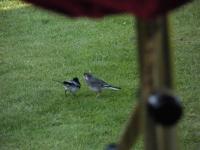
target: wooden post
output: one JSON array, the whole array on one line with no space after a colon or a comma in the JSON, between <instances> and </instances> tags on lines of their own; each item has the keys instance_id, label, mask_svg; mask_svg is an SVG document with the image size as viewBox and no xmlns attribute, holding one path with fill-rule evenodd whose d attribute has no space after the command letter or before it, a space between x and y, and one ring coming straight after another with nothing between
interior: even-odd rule
<instances>
[{"instance_id":1,"label":"wooden post","mask_svg":"<svg viewBox=\"0 0 200 150\"><path fill-rule=\"evenodd\" d=\"M177 150L176 131L175 124L180 117L182 112L181 106L177 98L172 94L173 86L172 72L171 61L171 54L169 46L168 28L166 16L161 16L157 18L149 21L137 20L138 26L138 45L139 53L140 75L140 84L141 90L140 101L135 110L132 114L126 127L117 145L110 145L106 150L130 150L132 146L136 141L138 136L141 131L144 135L144 140L145 150ZM153 95L153 101L151 100Z\"/></svg>"},{"instance_id":2,"label":"wooden post","mask_svg":"<svg viewBox=\"0 0 200 150\"><path fill-rule=\"evenodd\" d=\"M150 21L138 20L138 31L139 53L140 68L141 84L141 102L140 100L141 106L141 117L142 121L141 125L143 125L142 130L143 128L145 146L145 150L177 150L176 139L176 131L174 126L167 127L159 125L154 121L147 110L147 101L152 92L159 91L171 91L173 87L171 61L171 55L169 47L169 42L167 20L167 16L162 16Z\"/></svg>"}]
</instances>

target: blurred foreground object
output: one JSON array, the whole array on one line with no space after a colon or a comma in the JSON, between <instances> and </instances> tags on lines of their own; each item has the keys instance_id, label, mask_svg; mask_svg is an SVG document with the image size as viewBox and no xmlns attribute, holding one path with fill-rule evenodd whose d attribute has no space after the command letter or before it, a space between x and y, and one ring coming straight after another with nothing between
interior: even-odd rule
<instances>
[{"instance_id":1,"label":"blurred foreground object","mask_svg":"<svg viewBox=\"0 0 200 150\"><path fill-rule=\"evenodd\" d=\"M29 2L30 2L38 6L51 10L62 13L68 16L73 17L79 17L83 16L92 17L100 17L112 14L125 13L133 14L134 15L141 18L145 19L145 20L154 18L160 15L164 14L170 10L175 8L180 5L184 3L189 0L23 0Z\"/></svg>"}]
</instances>

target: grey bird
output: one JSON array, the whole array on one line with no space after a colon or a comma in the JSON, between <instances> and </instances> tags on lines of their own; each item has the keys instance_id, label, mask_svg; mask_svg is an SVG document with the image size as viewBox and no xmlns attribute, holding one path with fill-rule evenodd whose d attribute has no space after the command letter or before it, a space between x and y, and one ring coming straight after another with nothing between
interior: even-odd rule
<instances>
[{"instance_id":1,"label":"grey bird","mask_svg":"<svg viewBox=\"0 0 200 150\"><path fill-rule=\"evenodd\" d=\"M102 90L107 89L115 90L119 90L122 88L118 87L117 87L107 83L104 81L96 77L90 73L84 73L84 78L87 84L91 90L96 92L98 97L99 95L100 94Z\"/></svg>"},{"instance_id":2,"label":"grey bird","mask_svg":"<svg viewBox=\"0 0 200 150\"><path fill-rule=\"evenodd\" d=\"M71 80L70 80L66 81L68 80L62 81L53 80L55 81L62 84L64 88L65 92L65 95L67 95L67 91L69 91L72 95L76 95L75 94L81 87L81 85L78 78L76 77L75 77Z\"/></svg>"}]
</instances>

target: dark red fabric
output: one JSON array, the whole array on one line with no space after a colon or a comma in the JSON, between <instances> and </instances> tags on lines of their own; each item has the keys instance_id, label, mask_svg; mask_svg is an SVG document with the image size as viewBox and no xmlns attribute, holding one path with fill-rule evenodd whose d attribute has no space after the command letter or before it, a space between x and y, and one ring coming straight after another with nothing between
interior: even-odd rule
<instances>
[{"instance_id":1,"label":"dark red fabric","mask_svg":"<svg viewBox=\"0 0 200 150\"><path fill-rule=\"evenodd\" d=\"M32 3L42 7L45 8L59 12L60 12L72 17L79 17L83 16L92 17L100 17L111 14L124 13L128 13L133 14L141 18L146 19L150 19L162 14L163 14L172 9L184 3L189 0L24 0Z\"/></svg>"}]
</instances>

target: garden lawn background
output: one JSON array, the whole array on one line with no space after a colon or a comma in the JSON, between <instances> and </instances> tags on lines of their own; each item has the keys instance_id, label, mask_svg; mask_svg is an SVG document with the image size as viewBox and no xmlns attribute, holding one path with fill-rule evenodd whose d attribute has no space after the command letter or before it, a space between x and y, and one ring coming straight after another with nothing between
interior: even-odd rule
<instances>
[{"instance_id":1,"label":"garden lawn background","mask_svg":"<svg viewBox=\"0 0 200 150\"><path fill-rule=\"evenodd\" d=\"M63 150L102 150L106 144L117 141L125 125L131 110L135 107L137 100L139 81L135 19L129 15L108 16L102 19L86 19L88 18L74 19L69 18L47 11L41 10L30 5L24 4L16 0L1 0L0 3L0 149L3 150ZM184 115L178 127L178 133L180 144L182 150L197 150L200 146L200 76L200 0L194 2L184 6L170 13L171 41L174 54L174 67L176 78L176 91L182 99L184 110ZM83 73L89 71L109 82L122 88L120 91L105 91L97 99L95 94L88 89L83 79ZM52 81L52 79L61 81L66 79L70 79L75 76L78 76L82 84L82 89L78 92L76 98L69 94L66 97L62 86ZM143 150L142 137L137 144L135 150Z\"/></svg>"}]
</instances>

